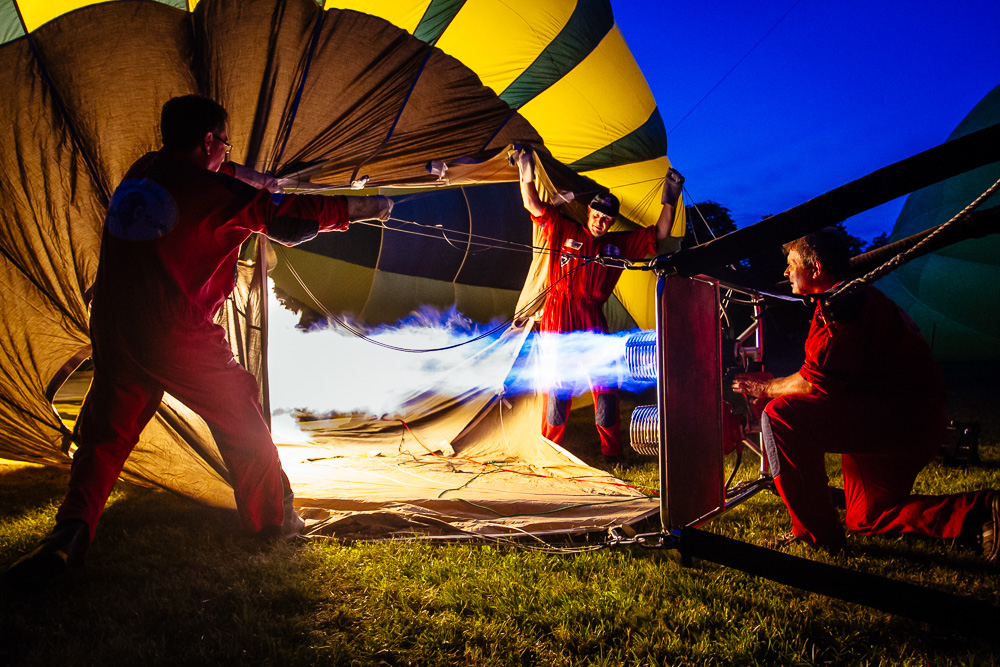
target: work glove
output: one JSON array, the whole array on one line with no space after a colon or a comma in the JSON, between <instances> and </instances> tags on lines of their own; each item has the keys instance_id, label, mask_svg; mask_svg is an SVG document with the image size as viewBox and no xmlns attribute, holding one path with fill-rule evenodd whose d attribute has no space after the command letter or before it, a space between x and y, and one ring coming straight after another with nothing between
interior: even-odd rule
<instances>
[{"instance_id":1,"label":"work glove","mask_svg":"<svg viewBox=\"0 0 1000 667\"><path fill-rule=\"evenodd\" d=\"M267 190L273 194L279 194L283 193L283 188L279 183L277 179L271 175L259 172L247 166L236 163L233 163L234 177L258 189L263 189Z\"/></svg>"},{"instance_id":2,"label":"work glove","mask_svg":"<svg viewBox=\"0 0 1000 667\"><path fill-rule=\"evenodd\" d=\"M394 204L393 200L386 196L380 195L372 196L345 196L348 207L349 221L354 222L364 220L378 220L384 223L390 219Z\"/></svg>"},{"instance_id":3,"label":"work glove","mask_svg":"<svg viewBox=\"0 0 1000 667\"><path fill-rule=\"evenodd\" d=\"M515 161L519 170L520 180L523 183L534 183L534 158L530 149L520 149L515 156Z\"/></svg>"},{"instance_id":4,"label":"work glove","mask_svg":"<svg viewBox=\"0 0 1000 667\"><path fill-rule=\"evenodd\" d=\"M681 174L672 167L670 167L667 172L662 193L661 204L666 205L676 206L678 202L683 186L685 179Z\"/></svg>"},{"instance_id":5,"label":"work glove","mask_svg":"<svg viewBox=\"0 0 1000 667\"><path fill-rule=\"evenodd\" d=\"M387 222L390 218L394 205L394 201L387 196L380 195L376 197L379 203L379 208L378 219L382 222Z\"/></svg>"}]
</instances>

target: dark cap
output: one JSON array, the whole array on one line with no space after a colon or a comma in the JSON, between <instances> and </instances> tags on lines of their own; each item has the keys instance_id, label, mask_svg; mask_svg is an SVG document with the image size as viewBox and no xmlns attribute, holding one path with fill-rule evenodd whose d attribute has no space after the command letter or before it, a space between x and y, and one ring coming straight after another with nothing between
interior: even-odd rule
<instances>
[{"instance_id":1,"label":"dark cap","mask_svg":"<svg viewBox=\"0 0 1000 667\"><path fill-rule=\"evenodd\" d=\"M619 212L619 199L610 193L600 193L593 198L589 205L589 207L599 212L614 218L618 216Z\"/></svg>"}]
</instances>

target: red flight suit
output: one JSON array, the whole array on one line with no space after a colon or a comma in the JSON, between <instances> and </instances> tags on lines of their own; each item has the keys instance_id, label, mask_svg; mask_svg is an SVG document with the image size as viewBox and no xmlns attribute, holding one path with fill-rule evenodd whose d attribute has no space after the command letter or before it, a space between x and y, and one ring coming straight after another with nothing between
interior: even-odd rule
<instances>
[{"instance_id":1,"label":"red flight suit","mask_svg":"<svg viewBox=\"0 0 1000 667\"><path fill-rule=\"evenodd\" d=\"M612 232L596 238L584 227L562 216L556 207L545 203L542 214L531 219L541 230L551 249L548 261L548 284L551 288L547 294L540 325L541 332L607 331L607 323L602 308L612 293L622 270L585 260L589 257L601 256L637 260L656 252L656 227L651 227L625 232ZM595 407L595 424L600 436L602 454L609 456L622 455L617 387L605 387L592 384L591 389ZM561 443L572 400L572 389L556 386L550 388L545 398L545 414L541 433L553 442Z\"/></svg>"},{"instance_id":2,"label":"red flight suit","mask_svg":"<svg viewBox=\"0 0 1000 667\"><path fill-rule=\"evenodd\" d=\"M234 287L239 247L256 231L288 244L309 239L319 231L347 229L347 202L341 197L286 195L280 198L242 183L226 173L216 173L173 158L161 151L142 156L130 169L112 197L106 217L90 322L95 377L80 414L68 492L56 520L82 519L89 525L91 538L111 490L142 431L159 406L164 391L170 393L203 418L209 426L228 471L243 529L253 532L282 524L284 475L258 399L259 389L255 377L236 362L222 330L212 319ZM228 163L220 171L232 173Z\"/></svg>"},{"instance_id":3,"label":"red flight suit","mask_svg":"<svg viewBox=\"0 0 1000 667\"><path fill-rule=\"evenodd\" d=\"M910 533L945 539L971 535L987 517L981 516L989 491L944 495L909 495L918 472L939 452L946 428L944 383L939 369L914 323L895 304L876 289L870 286L830 309L818 300L805 346L806 359L799 373L818 390L817 394L787 396L773 400L765 407L764 443L779 492L791 516L794 534L810 544L838 548L844 544L844 531L829 494L824 453L841 453L848 529L868 535Z\"/></svg>"}]
</instances>

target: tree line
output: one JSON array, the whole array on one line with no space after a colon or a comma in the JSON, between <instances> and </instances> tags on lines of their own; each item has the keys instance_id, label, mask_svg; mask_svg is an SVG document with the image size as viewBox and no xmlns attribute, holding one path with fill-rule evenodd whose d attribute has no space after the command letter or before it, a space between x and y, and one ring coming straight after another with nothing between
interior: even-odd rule
<instances>
[{"instance_id":1,"label":"tree line","mask_svg":"<svg viewBox=\"0 0 1000 667\"><path fill-rule=\"evenodd\" d=\"M708 200L687 207L687 233L681 247L692 247L737 230L731 210L718 202ZM748 273L755 279L773 284L782 281L785 267L785 259L779 247L764 254L744 259L735 268ZM834 224L846 236L852 257L887 244L889 235L885 232L877 236L870 243L848 232L843 221Z\"/></svg>"}]
</instances>

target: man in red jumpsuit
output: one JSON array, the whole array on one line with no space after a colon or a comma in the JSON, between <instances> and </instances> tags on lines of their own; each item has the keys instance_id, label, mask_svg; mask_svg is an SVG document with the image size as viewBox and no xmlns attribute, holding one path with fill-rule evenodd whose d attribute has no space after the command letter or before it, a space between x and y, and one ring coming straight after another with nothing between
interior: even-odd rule
<instances>
[{"instance_id":1,"label":"man in red jumpsuit","mask_svg":"<svg viewBox=\"0 0 1000 667\"><path fill-rule=\"evenodd\" d=\"M684 178L672 168L668 171L663 191L661 213L655 226L624 232L608 232L619 212L619 202L613 194L604 193L597 194L590 203L585 228L563 216L555 206L542 202L534 182L533 154L527 149L517 153L523 203L545 238L549 249L547 282L548 289L540 322L541 333L565 333L579 331L608 332L603 306L613 292L622 269L592 261L598 257L638 260L653 254L673 252L680 248L681 237L670 235ZM620 436L620 420L617 387L591 383L595 412L595 423L600 437L602 453L608 463L622 463L624 459ZM545 395L545 414L542 426L542 435L557 444L563 440L574 388L556 384Z\"/></svg>"},{"instance_id":2,"label":"man in red jumpsuit","mask_svg":"<svg viewBox=\"0 0 1000 667\"><path fill-rule=\"evenodd\" d=\"M945 435L945 391L942 377L928 346L911 320L877 289L869 286L827 303L825 298L848 276L850 255L846 241L838 229L828 228L786 244L788 276L794 293L814 297L816 305L805 348L805 362L797 373L784 378L768 379L756 374L737 375L732 387L766 405L762 417L762 436L776 487L792 519L792 533L772 541L775 547L797 541L834 550L845 548L845 536L828 485L824 456L828 452L841 454L848 529L867 535L908 533L943 539L979 540L989 561L997 558L996 524L1000 497L994 490L945 495L910 495L916 475L938 454Z\"/></svg>"},{"instance_id":3,"label":"man in red jumpsuit","mask_svg":"<svg viewBox=\"0 0 1000 667\"><path fill-rule=\"evenodd\" d=\"M311 238L321 231L344 231L351 221L368 218L388 219L392 202L386 197L281 196L238 180L234 174L259 185L268 179L250 169L224 161L230 150L225 109L208 98L191 95L172 99L163 106L161 121L163 148L140 158L129 170L111 198L106 217L90 319L95 377L79 417L68 493L57 514L56 527L40 546L12 567L9 575L46 580L82 558L111 490L140 435L167 391L203 418L209 427L227 468L243 530L269 538L300 533L304 524L292 508L290 490L258 400L259 387L254 376L237 363L214 316L234 287L239 249L252 233L261 233L288 246Z\"/></svg>"}]
</instances>

